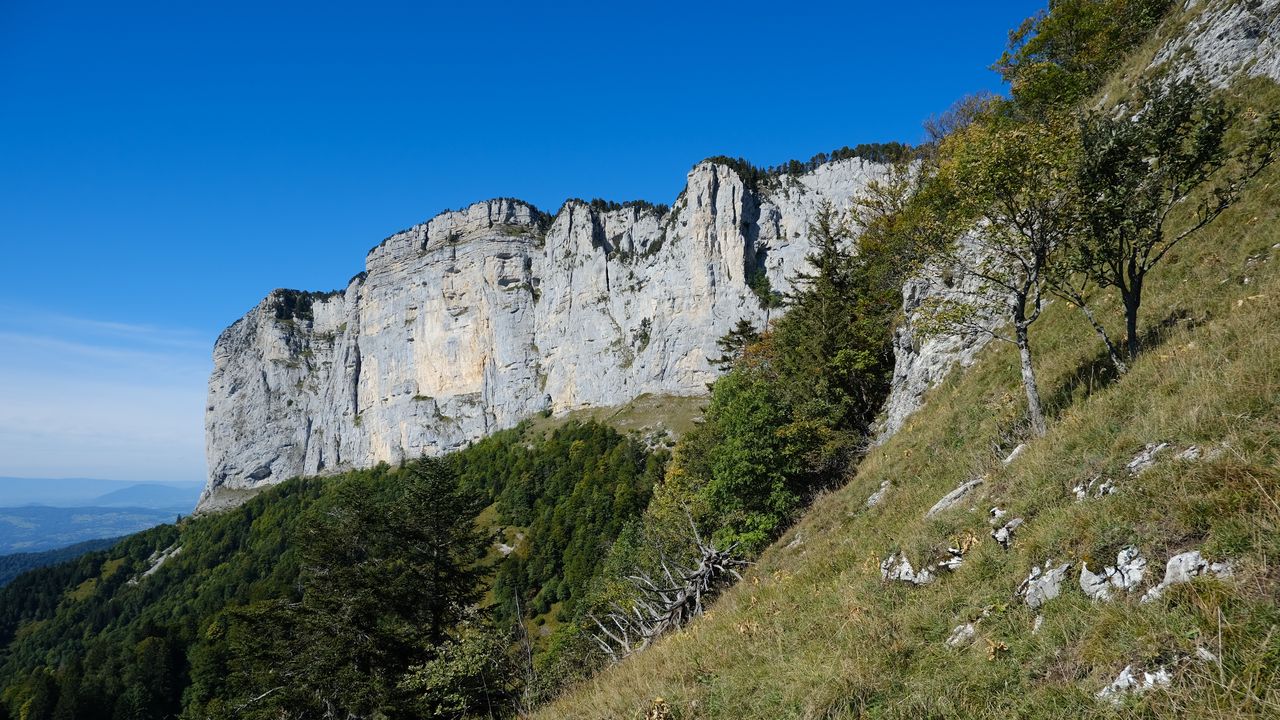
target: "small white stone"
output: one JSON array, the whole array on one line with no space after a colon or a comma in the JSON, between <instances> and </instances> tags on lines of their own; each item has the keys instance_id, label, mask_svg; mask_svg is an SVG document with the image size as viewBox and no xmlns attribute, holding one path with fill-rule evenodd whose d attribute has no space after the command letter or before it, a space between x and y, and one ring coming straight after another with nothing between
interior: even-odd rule
<instances>
[{"instance_id":1,"label":"small white stone","mask_svg":"<svg viewBox=\"0 0 1280 720\"><path fill-rule=\"evenodd\" d=\"M1020 585L1017 593L1022 596L1029 607L1034 610L1040 608L1047 602L1059 596L1061 592L1061 586L1067 572L1071 567L1071 563L1065 563L1047 570L1042 570L1040 566L1034 566L1030 574ZM1046 562L1046 568L1053 564Z\"/></svg>"},{"instance_id":2,"label":"small white stone","mask_svg":"<svg viewBox=\"0 0 1280 720\"><path fill-rule=\"evenodd\" d=\"M884 498L891 486L891 481L886 480L881 483L879 489L874 492L866 499L865 504L866 508L871 508L877 506Z\"/></svg>"},{"instance_id":3,"label":"small white stone","mask_svg":"<svg viewBox=\"0 0 1280 720\"><path fill-rule=\"evenodd\" d=\"M985 479L980 477L965 482L948 493L941 499L925 514L924 518L930 518L954 506L970 492L984 483Z\"/></svg>"},{"instance_id":4,"label":"small white stone","mask_svg":"<svg viewBox=\"0 0 1280 720\"><path fill-rule=\"evenodd\" d=\"M1013 538L1014 533L1024 522L1022 518L1014 518L998 529L993 531L991 535L1003 548L1008 549Z\"/></svg>"},{"instance_id":5,"label":"small white stone","mask_svg":"<svg viewBox=\"0 0 1280 720\"><path fill-rule=\"evenodd\" d=\"M954 628L950 636L945 643L948 647L956 648L971 643L976 635L976 629L974 623L965 623Z\"/></svg>"},{"instance_id":6,"label":"small white stone","mask_svg":"<svg viewBox=\"0 0 1280 720\"><path fill-rule=\"evenodd\" d=\"M1027 448L1026 444L1019 444L1003 461L1003 465L1009 465L1021 455Z\"/></svg>"}]
</instances>

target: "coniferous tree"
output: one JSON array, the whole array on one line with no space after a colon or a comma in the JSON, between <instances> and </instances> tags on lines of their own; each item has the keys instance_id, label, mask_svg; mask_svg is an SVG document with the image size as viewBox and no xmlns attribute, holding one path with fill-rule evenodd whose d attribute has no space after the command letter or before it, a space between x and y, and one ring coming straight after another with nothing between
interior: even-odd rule
<instances>
[{"instance_id":1,"label":"coniferous tree","mask_svg":"<svg viewBox=\"0 0 1280 720\"><path fill-rule=\"evenodd\" d=\"M760 340L761 335L747 318L742 318L737 323L734 328L725 335L717 340L717 345L721 351L721 355L717 358L710 360L722 370L728 370L741 358L746 347Z\"/></svg>"},{"instance_id":2,"label":"coniferous tree","mask_svg":"<svg viewBox=\"0 0 1280 720\"><path fill-rule=\"evenodd\" d=\"M414 464L397 483L374 487L362 482L349 482L310 512L302 536L302 602L278 601L240 611L232 615L232 688L241 705L236 712L246 717L307 717L392 715L405 706L401 681L412 664L431 660L479 597L484 570L476 564L491 540L473 525L482 501L459 487L455 473L444 460L427 459Z\"/></svg>"}]
</instances>

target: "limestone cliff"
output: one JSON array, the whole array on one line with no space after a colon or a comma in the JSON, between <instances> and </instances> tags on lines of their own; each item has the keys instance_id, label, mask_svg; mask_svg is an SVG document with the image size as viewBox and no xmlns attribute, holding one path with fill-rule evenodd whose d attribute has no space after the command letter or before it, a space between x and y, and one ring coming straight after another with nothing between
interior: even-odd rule
<instances>
[{"instance_id":1,"label":"limestone cliff","mask_svg":"<svg viewBox=\"0 0 1280 720\"><path fill-rule=\"evenodd\" d=\"M715 376L716 341L743 317L763 327L767 315L748 283L749 274L764 273L775 290L785 291L808 250L807 228L823 201L841 209L886 167L855 158L828 163L804 175L774 177L753 189L727 165L704 161L689 173L686 187L669 210L640 205L607 208L569 200L553 218L518 200L501 199L478 203L393 235L368 253L365 270L341 292L326 294L276 290L218 337L205 420L209 481L199 506L206 510L235 502L242 491L303 474L318 474L446 452L538 412L564 413L578 408L622 404L644 393L700 395Z\"/></svg>"}]
</instances>

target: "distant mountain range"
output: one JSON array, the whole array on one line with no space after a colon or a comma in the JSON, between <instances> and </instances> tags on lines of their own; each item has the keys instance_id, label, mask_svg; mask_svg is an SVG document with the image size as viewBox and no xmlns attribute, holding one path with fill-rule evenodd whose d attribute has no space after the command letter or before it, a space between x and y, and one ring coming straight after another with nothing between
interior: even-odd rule
<instances>
[{"instance_id":1,"label":"distant mountain range","mask_svg":"<svg viewBox=\"0 0 1280 720\"><path fill-rule=\"evenodd\" d=\"M33 505L56 507L134 507L165 510L186 513L193 509L201 491L201 484L196 482L144 483L129 481L80 478L36 478L0 477L0 508Z\"/></svg>"},{"instance_id":2,"label":"distant mountain range","mask_svg":"<svg viewBox=\"0 0 1280 720\"><path fill-rule=\"evenodd\" d=\"M54 479L0 477L0 555L15 553L38 553L92 540L119 537L175 520L178 515L189 513L194 507L201 489L200 483L150 483L80 478Z\"/></svg>"},{"instance_id":3,"label":"distant mountain range","mask_svg":"<svg viewBox=\"0 0 1280 720\"><path fill-rule=\"evenodd\" d=\"M29 570L56 564L76 558L86 553L110 547L119 541L119 537L113 537L86 541L58 549L35 552L0 555L0 587L2 587L19 575Z\"/></svg>"}]
</instances>

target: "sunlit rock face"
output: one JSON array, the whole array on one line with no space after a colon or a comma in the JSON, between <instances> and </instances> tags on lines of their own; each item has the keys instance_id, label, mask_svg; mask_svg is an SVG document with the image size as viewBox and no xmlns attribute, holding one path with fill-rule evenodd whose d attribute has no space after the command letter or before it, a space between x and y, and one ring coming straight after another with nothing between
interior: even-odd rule
<instances>
[{"instance_id":1,"label":"sunlit rock face","mask_svg":"<svg viewBox=\"0 0 1280 720\"><path fill-rule=\"evenodd\" d=\"M706 161L692 168L685 189L670 209L641 206L608 207L569 200L554 217L518 200L501 199L478 203L393 235L368 253L365 270L342 291L320 295L277 290L225 331L216 342L205 422L209 480L200 506L204 511L236 503L244 491L299 475L321 474L447 452L538 412L622 404L644 393L701 395L716 375L717 341L743 317L762 327L768 318L747 278L763 272L774 290L786 292L810 248L808 227L824 202L841 211L888 167L856 158L828 163L804 175L778 177L750 188L731 167Z\"/></svg>"}]
</instances>

